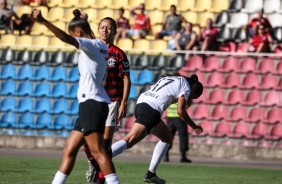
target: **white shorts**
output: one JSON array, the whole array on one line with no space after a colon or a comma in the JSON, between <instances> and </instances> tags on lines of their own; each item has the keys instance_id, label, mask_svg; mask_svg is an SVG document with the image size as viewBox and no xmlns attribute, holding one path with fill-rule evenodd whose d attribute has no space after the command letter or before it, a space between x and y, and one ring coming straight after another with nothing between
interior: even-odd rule
<instances>
[{"instance_id":1,"label":"white shorts","mask_svg":"<svg viewBox=\"0 0 282 184\"><path fill-rule=\"evenodd\" d=\"M120 102L118 101L114 101L116 102L112 102L108 105L109 107L109 111L105 126L112 127L116 127L118 124L117 117L118 119L118 108L119 110Z\"/></svg>"},{"instance_id":2,"label":"white shorts","mask_svg":"<svg viewBox=\"0 0 282 184\"><path fill-rule=\"evenodd\" d=\"M135 36L135 35L139 34L142 36L140 37L145 37L146 36L146 32L142 30L135 30L131 29L127 31L128 36L131 37Z\"/></svg>"}]
</instances>

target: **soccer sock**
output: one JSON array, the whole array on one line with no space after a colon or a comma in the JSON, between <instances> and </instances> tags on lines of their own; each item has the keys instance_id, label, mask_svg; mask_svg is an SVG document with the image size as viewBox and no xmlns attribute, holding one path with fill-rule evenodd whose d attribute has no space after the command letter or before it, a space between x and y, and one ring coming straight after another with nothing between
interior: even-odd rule
<instances>
[{"instance_id":1,"label":"soccer sock","mask_svg":"<svg viewBox=\"0 0 282 184\"><path fill-rule=\"evenodd\" d=\"M105 174L104 176L103 172L100 171L98 177L101 178L105 178Z\"/></svg>"},{"instance_id":2,"label":"soccer sock","mask_svg":"<svg viewBox=\"0 0 282 184\"><path fill-rule=\"evenodd\" d=\"M105 175L105 179L107 184L120 184L119 179L118 181L118 177L116 173L112 173L112 174Z\"/></svg>"},{"instance_id":3,"label":"soccer sock","mask_svg":"<svg viewBox=\"0 0 282 184\"><path fill-rule=\"evenodd\" d=\"M59 171L56 172L58 173L56 173L52 182L52 184L64 184L66 182L68 175L65 174Z\"/></svg>"},{"instance_id":4,"label":"soccer sock","mask_svg":"<svg viewBox=\"0 0 282 184\"><path fill-rule=\"evenodd\" d=\"M114 157L120 154L126 149L127 149L127 142L125 140L122 140L118 141L112 145L111 150L112 148L112 157Z\"/></svg>"},{"instance_id":5,"label":"soccer sock","mask_svg":"<svg viewBox=\"0 0 282 184\"><path fill-rule=\"evenodd\" d=\"M156 170L158 166L162 160L169 146L170 145L164 142L160 141L159 141L155 147L152 158L150 163L149 170L150 171L153 173L156 173Z\"/></svg>"}]
</instances>

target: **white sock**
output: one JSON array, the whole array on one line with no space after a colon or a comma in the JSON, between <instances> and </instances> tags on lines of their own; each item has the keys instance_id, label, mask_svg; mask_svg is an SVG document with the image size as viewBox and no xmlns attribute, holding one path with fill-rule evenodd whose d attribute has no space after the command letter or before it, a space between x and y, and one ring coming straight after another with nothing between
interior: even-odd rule
<instances>
[{"instance_id":1,"label":"white sock","mask_svg":"<svg viewBox=\"0 0 282 184\"><path fill-rule=\"evenodd\" d=\"M112 173L112 174L105 175L105 179L107 184L120 184L119 179L118 181L118 177L116 173Z\"/></svg>"},{"instance_id":2,"label":"white sock","mask_svg":"<svg viewBox=\"0 0 282 184\"><path fill-rule=\"evenodd\" d=\"M111 146L112 152L112 157L114 157L120 154L126 149L127 149L127 142L125 140L121 140L119 141L118 141Z\"/></svg>"},{"instance_id":3,"label":"white sock","mask_svg":"<svg viewBox=\"0 0 282 184\"><path fill-rule=\"evenodd\" d=\"M52 182L52 184L64 184L66 182L68 175L65 174L59 171L56 172L58 173L56 173Z\"/></svg>"},{"instance_id":4,"label":"white sock","mask_svg":"<svg viewBox=\"0 0 282 184\"><path fill-rule=\"evenodd\" d=\"M169 146L170 145L164 142L160 141L159 141L155 147L152 157L149 168L149 171L153 173L156 173L157 168L160 163L162 160Z\"/></svg>"}]
</instances>

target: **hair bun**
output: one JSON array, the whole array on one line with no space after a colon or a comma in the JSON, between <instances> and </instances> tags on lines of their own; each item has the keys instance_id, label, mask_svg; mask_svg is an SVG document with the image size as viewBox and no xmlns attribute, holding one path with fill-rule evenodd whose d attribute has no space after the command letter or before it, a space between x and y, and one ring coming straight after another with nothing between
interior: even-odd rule
<instances>
[{"instance_id":1,"label":"hair bun","mask_svg":"<svg viewBox=\"0 0 282 184\"><path fill-rule=\"evenodd\" d=\"M190 78L193 80L198 81L198 76L195 74L193 74L193 76L192 74Z\"/></svg>"},{"instance_id":2,"label":"hair bun","mask_svg":"<svg viewBox=\"0 0 282 184\"><path fill-rule=\"evenodd\" d=\"M80 10L76 9L74 11L73 9L73 14L75 18L80 18L81 14Z\"/></svg>"}]
</instances>

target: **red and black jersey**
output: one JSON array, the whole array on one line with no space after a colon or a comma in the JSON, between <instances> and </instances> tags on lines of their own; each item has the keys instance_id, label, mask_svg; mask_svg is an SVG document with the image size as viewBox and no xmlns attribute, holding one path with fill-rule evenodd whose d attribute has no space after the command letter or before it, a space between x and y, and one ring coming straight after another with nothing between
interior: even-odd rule
<instances>
[{"instance_id":1,"label":"red and black jersey","mask_svg":"<svg viewBox=\"0 0 282 184\"><path fill-rule=\"evenodd\" d=\"M108 54L107 63L108 61L108 69L107 76L105 82L105 88L107 93L111 100L112 101L117 101L122 99L123 95L123 84L124 86L123 80L124 76L129 76L129 71L130 73L129 66L129 62L126 55L121 49L114 45L110 45L109 47Z\"/></svg>"}]
</instances>

